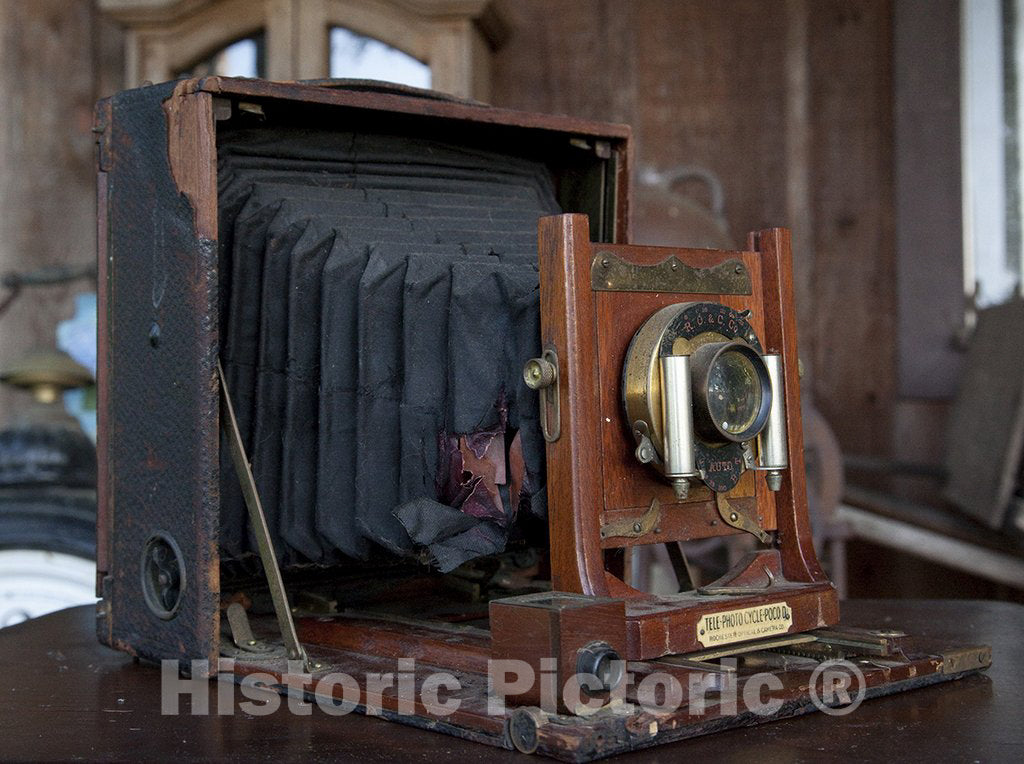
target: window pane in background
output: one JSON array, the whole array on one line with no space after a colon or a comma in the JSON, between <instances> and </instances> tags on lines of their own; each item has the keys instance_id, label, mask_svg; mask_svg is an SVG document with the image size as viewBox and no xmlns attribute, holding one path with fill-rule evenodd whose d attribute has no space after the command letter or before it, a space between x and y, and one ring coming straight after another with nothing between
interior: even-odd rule
<instances>
[{"instance_id":1,"label":"window pane in background","mask_svg":"<svg viewBox=\"0 0 1024 764\"><path fill-rule=\"evenodd\" d=\"M330 31L330 56L329 77L334 78L369 79L381 80L428 89L431 85L430 67L409 55L378 40L360 35L341 27L333 27Z\"/></svg>"},{"instance_id":2,"label":"window pane in background","mask_svg":"<svg viewBox=\"0 0 1024 764\"><path fill-rule=\"evenodd\" d=\"M964 188L965 290L969 295L977 284L976 305L983 307L1002 303L1021 287L1022 270L1021 247L1022 199L1020 141L1020 86L1022 71L1017 39L1019 18L1014 18L1024 7L1021 0L972 0L962 5L962 116L963 122L962 155Z\"/></svg>"},{"instance_id":3,"label":"window pane in background","mask_svg":"<svg viewBox=\"0 0 1024 764\"><path fill-rule=\"evenodd\" d=\"M185 71L181 72L178 76L202 76L261 77L265 76L264 35L261 31L256 35L238 40L221 49L210 56L200 61Z\"/></svg>"}]
</instances>

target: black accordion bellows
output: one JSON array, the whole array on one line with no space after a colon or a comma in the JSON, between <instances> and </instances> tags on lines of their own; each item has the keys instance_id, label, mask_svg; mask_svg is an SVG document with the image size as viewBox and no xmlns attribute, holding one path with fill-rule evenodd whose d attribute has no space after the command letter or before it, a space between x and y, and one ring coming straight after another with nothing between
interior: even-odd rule
<instances>
[{"instance_id":1,"label":"black accordion bellows","mask_svg":"<svg viewBox=\"0 0 1024 764\"><path fill-rule=\"evenodd\" d=\"M406 557L426 549L435 565L447 571L474 557L502 551L519 512L544 516L543 441L538 427L536 395L521 382L522 362L540 351L536 227L538 217L559 212L550 172L541 164L513 156L406 136L289 129L232 131L221 138L218 155L222 359L238 421L279 557L284 564L326 564L391 555ZM235 472L221 444L221 555L241 560L255 553Z\"/></svg>"}]
</instances>

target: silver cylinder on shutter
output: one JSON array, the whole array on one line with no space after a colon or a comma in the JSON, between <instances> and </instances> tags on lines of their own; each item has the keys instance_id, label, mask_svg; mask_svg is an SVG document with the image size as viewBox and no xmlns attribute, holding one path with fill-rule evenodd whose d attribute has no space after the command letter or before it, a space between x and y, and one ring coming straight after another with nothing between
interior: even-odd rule
<instances>
[{"instance_id":1,"label":"silver cylinder on shutter","mask_svg":"<svg viewBox=\"0 0 1024 764\"><path fill-rule=\"evenodd\" d=\"M759 436L759 467L763 470L779 470L788 467L788 442L786 426L786 418L785 395L781 356L777 354L765 354L763 359L768 371L772 389L772 402L766 426Z\"/></svg>"},{"instance_id":2,"label":"silver cylinder on shutter","mask_svg":"<svg viewBox=\"0 0 1024 764\"><path fill-rule=\"evenodd\" d=\"M665 476L670 479L691 477L697 475L695 460L690 364L689 355L669 355L661 357L662 387L662 399L663 467Z\"/></svg>"}]
</instances>

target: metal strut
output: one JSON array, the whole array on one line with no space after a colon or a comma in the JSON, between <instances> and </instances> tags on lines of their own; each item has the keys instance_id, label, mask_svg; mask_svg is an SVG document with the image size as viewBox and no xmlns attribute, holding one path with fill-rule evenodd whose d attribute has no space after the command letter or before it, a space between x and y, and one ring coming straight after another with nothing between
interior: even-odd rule
<instances>
[{"instance_id":1,"label":"metal strut","mask_svg":"<svg viewBox=\"0 0 1024 764\"><path fill-rule=\"evenodd\" d=\"M308 673L313 667L298 637L284 585L257 488L241 437L222 366L218 358L217 369L221 392L223 416L221 420L228 440L231 457L248 510L250 522L256 539L287 657L293 660L301 660Z\"/></svg>"}]
</instances>

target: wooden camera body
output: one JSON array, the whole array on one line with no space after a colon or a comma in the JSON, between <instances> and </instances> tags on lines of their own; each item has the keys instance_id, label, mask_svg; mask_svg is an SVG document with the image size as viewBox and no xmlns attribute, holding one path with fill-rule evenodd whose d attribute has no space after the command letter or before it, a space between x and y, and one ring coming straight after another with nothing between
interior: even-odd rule
<instances>
[{"instance_id":1,"label":"wooden camera body","mask_svg":"<svg viewBox=\"0 0 1024 764\"><path fill-rule=\"evenodd\" d=\"M642 660L750 639L744 629L713 639L702 626L707 615L783 603L793 619L781 627L782 632L810 630L838 623L837 596L815 557L807 510L788 231L776 228L752 234L746 252L591 244L583 217L566 216L541 220L540 242L543 348L560 359L556 383L561 435L548 444L552 587L627 601L628 660ZM684 434L700 451L687 473L693 486L682 499L649 462L666 460L665 373L659 364L663 349L680 342L739 343L774 359L776 365L765 421L773 411L786 446L777 465L758 464L767 446L750 446L762 430L742 442L726 440L707 447L691 423ZM629 587L606 562L609 551L647 544L670 543L747 532L766 540L773 531L778 543L752 554L723 580L681 595L653 598ZM699 406L691 394L697 381L686 379L683 405ZM654 447L654 458L642 463L642 449ZM773 633L767 623L760 637Z\"/></svg>"},{"instance_id":2,"label":"wooden camera body","mask_svg":"<svg viewBox=\"0 0 1024 764\"><path fill-rule=\"evenodd\" d=\"M102 101L97 108L99 225L99 436L98 625L100 641L146 660L172 659L194 674L271 675L281 690L490 744L577 762L812 709L820 695L822 662L844 657L861 667L849 689L861 698L952 678L988 665L987 648L938 652L897 632L839 629L837 596L814 555L806 505L789 237L783 228L754 232L742 252L629 246L629 128L483 107L424 92L208 78L143 88ZM654 595L630 586L625 558L646 546L737 534L755 536L761 545L718 581L672 595ZM768 672L775 679L777 705L762 710L743 688ZM447 703L428 702L425 689L441 672L455 682ZM681 690L673 700L647 690L660 683ZM368 679L394 673L400 681L382 688Z\"/></svg>"}]
</instances>

